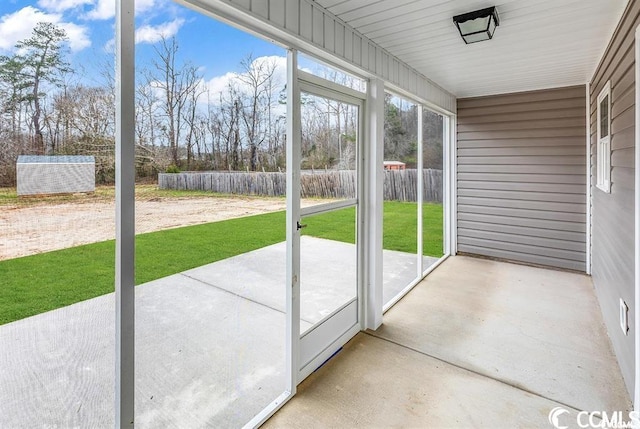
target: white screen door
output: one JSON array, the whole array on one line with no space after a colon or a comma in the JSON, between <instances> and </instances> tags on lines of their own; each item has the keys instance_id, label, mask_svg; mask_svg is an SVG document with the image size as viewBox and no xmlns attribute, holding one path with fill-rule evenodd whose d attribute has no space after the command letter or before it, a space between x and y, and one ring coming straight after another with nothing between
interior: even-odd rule
<instances>
[{"instance_id":1,"label":"white screen door","mask_svg":"<svg viewBox=\"0 0 640 429\"><path fill-rule=\"evenodd\" d=\"M299 71L298 79L300 91L300 133L298 161L290 167L298 169L299 189L293 203L299 213L294 240L292 257L297 259L299 290L299 316L298 383L329 358L360 330L361 250L359 237L362 214L359 206L361 193L361 154L362 118L364 101L347 88L343 92L339 86Z\"/></svg>"}]
</instances>

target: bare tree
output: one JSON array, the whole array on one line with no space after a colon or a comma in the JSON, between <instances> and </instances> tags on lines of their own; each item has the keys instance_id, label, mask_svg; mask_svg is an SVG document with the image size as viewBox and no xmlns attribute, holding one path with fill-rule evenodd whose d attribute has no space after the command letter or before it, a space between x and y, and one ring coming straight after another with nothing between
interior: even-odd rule
<instances>
[{"instance_id":1,"label":"bare tree","mask_svg":"<svg viewBox=\"0 0 640 429\"><path fill-rule=\"evenodd\" d=\"M220 93L220 110L219 114L220 120L220 128L224 141L224 168L234 171L239 170L241 166L241 157L242 143L240 137L240 126L241 104L239 92L233 83L229 83L225 94Z\"/></svg>"},{"instance_id":2,"label":"bare tree","mask_svg":"<svg viewBox=\"0 0 640 429\"><path fill-rule=\"evenodd\" d=\"M210 97L210 93L207 91L207 110L205 122L207 134L210 138L211 142L211 167L214 169L220 169L221 165L223 165L222 150L223 128L222 109L214 105Z\"/></svg>"},{"instance_id":3,"label":"bare tree","mask_svg":"<svg viewBox=\"0 0 640 429\"><path fill-rule=\"evenodd\" d=\"M159 46L155 47L157 56L153 61L155 72L147 72L147 84L161 93L162 101L160 109L164 117L164 129L174 164L179 165L179 147L184 126L183 122L185 109L191 97L193 92L197 90L201 77L196 67L188 63L180 63L177 58L178 46L175 37L168 40L163 38Z\"/></svg>"},{"instance_id":4,"label":"bare tree","mask_svg":"<svg viewBox=\"0 0 640 429\"><path fill-rule=\"evenodd\" d=\"M249 148L249 166L252 171L256 171L258 164L258 149L266 138L272 105L274 82L274 75L276 68L276 62L263 59L254 60L250 55L241 62L243 73L239 74L238 78L247 88L247 93L243 104L242 117Z\"/></svg>"},{"instance_id":5,"label":"bare tree","mask_svg":"<svg viewBox=\"0 0 640 429\"><path fill-rule=\"evenodd\" d=\"M136 93L136 106L135 110L136 120L136 134L138 144L151 146L153 149L156 144L156 131L158 123L156 116L160 101L155 92L154 88L145 83L138 86Z\"/></svg>"},{"instance_id":6,"label":"bare tree","mask_svg":"<svg viewBox=\"0 0 640 429\"><path fill-rule=\"evenodd\" d=\"M73 89L74 108L73 111L72 126L79 135L90 138L112 136L115 131L115 104L113 95L109 89L104 87L88 87L80 85Z\"/></svg>"},{"instance_id":7,"label":"bare tree","mask_svg":"<svg viewBox=\"0 0 640 429\"><path fill-rule=\"evenodd\" d=\"M187 168L190 169L191 167L193 155L193 147L196 143L199 134L197 129L198 125L197 120L198 103L201 96L205 91L203 86L198 81L186 95L185 109L183 109L184 120L187 127L187 133L185 143L187 154Z\"/></svg>"}]
</instances>

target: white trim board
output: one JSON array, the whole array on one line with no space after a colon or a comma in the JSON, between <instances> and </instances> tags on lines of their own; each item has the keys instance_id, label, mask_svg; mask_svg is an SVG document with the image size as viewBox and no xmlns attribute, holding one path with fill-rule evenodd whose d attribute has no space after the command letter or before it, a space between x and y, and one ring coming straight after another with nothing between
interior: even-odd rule
<instances>
[{"instance_id":1,"label":"white trim board","mask_svg":"<svg viewBox=\"0 0 640 429\"><path fill-rule=\"evenodd\" d=\"M634 203L635 213L634 223L635 263L635 297L634 302L635 324L635 362L634 401L634 410L640 411L640 318L637 313L640 308L640 107L640 87L637 82L640 82L640 25L636 29L634 51L635 49L635 159L635 199ZM636 423L635 427L638 429L640 425Z\"/></svg>"},{"instance_id":2,"label":"white trim board","mask_svg":"<svg viewBox=\"0 0 640 429\"><path fill-rule=\"evenodd\" d=\"M300 232L296 226L300 218L300 173L299 168L287 168L286 197L287 204L286 213L286 246L287 262L286 304L287 308L286 321L286 368L287 374L286 389L294 396L298 382L299 343L300 331L300 283L299 279L300 267ZM292 143L286 145L286 166L300 165L300 140L301 136L300 103L300 92L298 76L297 51L288 49L287 56L287 108L286 135L287 141Z\"/></svg>"},{"instance_id":3,"label":"white trim board","mask_svg":"<svg viewBox=\"0 0 640 429\"><path fill-rule=\"evenodd\" d=\"M444 152L445 160L444 164L448 170L445 182L446 201L445 205L444 226L446 232L445 237L445 254L452 255L457 255L457 224L458 220L457 211L457 115L452 115L445 119L446 131L449 139Z\"/></svg>"},{"instance_id":4,"label":"white trim board","mask_svg":"<svg viewBox=\"0 0 640 429\"><path fill-rule=\"evenodd\" d=\"M585 87L586 97L586 167L587 180L586 189L586 239L585 270L587 275L591 275L591 251L592 229L592 218L591 195L592 178L591 177L591 139L590 118L591 114L590 97L590 83L587 83Z\"/></svg>"}]
</instances>

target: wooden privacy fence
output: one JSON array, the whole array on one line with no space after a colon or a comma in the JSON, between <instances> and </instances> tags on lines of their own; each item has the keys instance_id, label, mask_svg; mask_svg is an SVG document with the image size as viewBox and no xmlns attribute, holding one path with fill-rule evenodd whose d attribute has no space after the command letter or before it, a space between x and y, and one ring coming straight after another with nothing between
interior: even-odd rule
<instances>
[{"instance_id":1,"label":"wooden privacy fence","mask_svg":"<svg viewBox=\"0 0 640 429\"><path fill-rule=\"evenodd\" d=\"M418 175L418 170L414 169L407 169L403 170L384 171L383 200L408 201L417 201L418 189L417 191ZM442 170L430 169L423 169L423 201L442 203L443 189L443 179Z\"/></svg>"},{"instance_id":2,"label":"wooden privacy fence","mask_svg":"<svg viewBox=\"0 0 640 429\"><path fill-rule=\"evenodd\" d=\"M286 173L276 172L184 172L180 173L161 173L158 177L159 189L188 190L197 190L228 194L278 196L286 196ZM356 196L355 181L355 172L347 169L342 171L305 171L301 173L301 197L306 198L352 198ZM417 170L413 169L384 171L384 182L383 195L385 200L406 201L417 201ZM423 180L424 201L442 203L443 188L442 170L424 169Z\"/></svg>"}]
</instances>

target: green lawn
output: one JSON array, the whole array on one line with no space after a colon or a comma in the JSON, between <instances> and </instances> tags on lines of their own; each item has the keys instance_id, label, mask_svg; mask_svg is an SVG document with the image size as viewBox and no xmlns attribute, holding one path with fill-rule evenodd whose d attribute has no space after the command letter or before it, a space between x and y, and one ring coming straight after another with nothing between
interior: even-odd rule
<instances>
[{"instance_id":1,"label":"green lawn","mask_svg":"<svg viewBox=\"0 0 640 429\"><path fill-rule=\"evenodd\" d=\"M6 323L105 294L114 291L114 240L86 245L4 261L0 261L0 324ZM272 213L138 235L136 239L136 284L140 284L283 241L285 240L285 212ZM416 217L415 204L392 202L386 202L385 207L384 247L388 249L414 252L416 247L415 228ZM354 209L350 208L311 217L303 221L310 226L303 231L309 235L353 243L355 214ZM440 256L442 252L442 205L425 204L425 220L430 224L425 229L425 254Z\"/></svg>"},{"instance_id":2,"label":"green lawn","mask_svg":"<svg viewBox=\"0 0 640 429\"><path fill-rule=\"evenodd\" d=\"M385 202L383 214L383 249L394 250L415 253L417 248L417 203ZM302 221L309 226L303 230L303 234L346 242L355 243L354 233L355 209L350 208L310 217ZM443 255L442 231L443 223L443 212L441 204L424 203L423 208L423 254L438 257Z\"/></svg>"}]
</instances>

